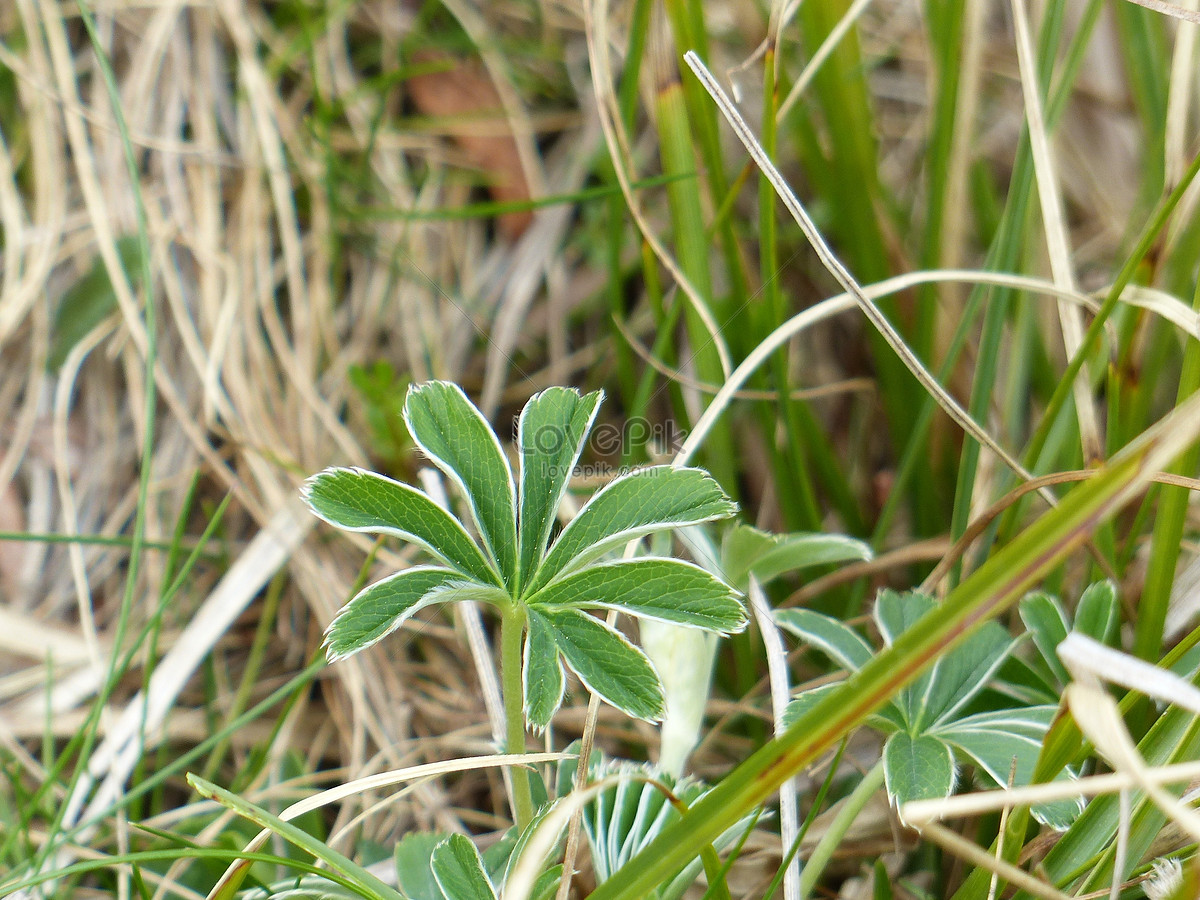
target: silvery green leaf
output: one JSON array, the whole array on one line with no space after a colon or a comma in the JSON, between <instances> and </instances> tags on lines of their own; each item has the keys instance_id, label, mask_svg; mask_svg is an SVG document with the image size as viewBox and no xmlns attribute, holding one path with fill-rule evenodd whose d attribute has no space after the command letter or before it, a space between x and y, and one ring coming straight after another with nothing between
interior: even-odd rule
<instances>
[{"instance_id":1,"label":"silvery green leaf","mask_svg":"<svg viewBox=\"0 0 1200 900\"><path fill-rule=\"evenodd\" d=\"M404 570L367 587L352 599L335 618L326 631L325 646L329 662L343 659L370 646L396 629L420 609L441 601L438 590L463 579L461 574L446 568L423 566Z\"/></svg>"},{"instance_id":2,"label":"silvery green leaf","mask_svg":"<svg viewBox=\"0 0 1200 900\"><path fill-rule=\"evenodd\" d=\"M463 492L483 540L506 583L512 583L515 577L517 553L516 506L512 472L496 435L482 415L458 386L447 382L434 381L410 387L404 407L405 422L413 438L425 453Z\"/></svg>"},{"instance_id":3,"label":"silvery green leaf","mask_svg":"<svg viewBox=\"0 0 1200 900\"><path fill-rule=\"evenodd\" d=\"M874 613L875 621L887 645L891 646L897 638L911 627L926 613L936 606L934 599L918 592L899 593L889 589L883 589L878 593Z\"/></svg>"},{"instance_id":4,"label":"silvery green leaf","mask_svg":"<svg viewBox=\"0 0 1200 900\"><path fill-rule=\"evenodd\" d=\"M422 492L410 486L362 469L329 468L307 480L303 489L303 497L317 516L334 526L348 531L387 534L418 544L461 572L481 581L500 584L499 575L488 562L458 520Z\"/></svg>"},{"instance_id":5,"label":"silvery green leaf","mask_svg":"<svg viewBox=\"0 0 1200 900\"><path fill-rule=\"evenodd\" d=\"M926 613L936 605L932 598L917 592L898 593L889 589L879 591L874 612L874 618L886 645L891 646L897 638L911 627ZM928 688L931 675L928 670L908 686L899 692L894 699L894 704L906 725L911 726L921 715L920 699Z\"/></svg>"},{"instance_id":6,"label":"silvery green leaf","mask_svg":"<svg viewBox=\"0 0 1200 900\"><path fill-rule=\"evenodd\" d=\"M889 737L884 747L883 758L887 792L897 805L916 800L944 798L953 791L956 778L953 754L949 746L931 735L913 736L906 732L897 732Z\"/></svg>"},{"instance_id":7,"label":"silvery green leaf","mask_svg":"<svg viewBox=\"0 0 1200 900\"><path fill-rule=\"evenodd\" d=\"M1012 784L1019 786L1031 783L1046 732L1058 711L1058 706L1044 705L975 714L937 728L933 733L973 760L998 786L1008 786L1011 777ZM1036 805L1032 811L1039 821L1059 830L1069 826L1082 809L1082 803L1076 799ZM1064 771L1055 780L1069 778L1070 774Z\"/></svg>"},{"instance_id":8,"label":"silvery green leaf","mask_svg":"<svg viewBox=\"0 0 1200 900\"><path fill-rule=\"evenodd\" d=\"M676 559L641 557L590 566L560 577L526 600L533 608L614 608L632 615L724 633L740 631L746 624L745 612L732 589L707 571L691 563Z\"/></svg>"},{"instance_id":9,"label":"silvery green leaf","mask_svg":"<svg viewBox=\"0 0 1200 900\"><path fill-rule=\"evenodd\" d=\"M1058 600L1043 592L1037 591L1027 595L1019 602L1019 613L1023 623L1029 631L1040 655L1060 685L1067 685L1071 679L1055 652L1058 645L1067 637L1070 627L1067 617Z\"/></svg>"},{"instance_id":10,"label":"silvery green leaf","mask_svg":"<svg viewBox=\"0 0 1200 900\"><path fill-rule=\"evenodd\" d=\"M924 693L916 697L919 709L918 728L950 720L982 691L1016 644L1015 640L997 623L989 621L972 633L954 650L939 657L924 682Z\"/></svg>"},{"instance_id":11,"label":"silvery green leaf","mask_svg":"<svg viewBox=\"0 0 1200 900\"><path fill-rule=\"evenodd\" d=\"M438 886L447 900L496 900L496 894L485 871L478 850L468 838L460 834L456 834L434 847L431 860L431 868Z\"/></svg>"},{"instance_id":12,"label":"silvery green leaf","mask_svg":"<svg viewBox=\"0 0 1200 900\"><path fill-rule=\"evenodd\" d=\"M821 685L796 695L789 703L785 710L782 721L782 726L785 730L790 727L825 697L827 693L843 686L838 682Z\"/></svg>"},{"instance_id":13,"label":"silvery green leaf","mask_svg":"<svg viewBox=\"0 0 1200 900\"><path fill-rule=\"evenodd\" d=\"M1087 587L1081 596L1075 612L1074 628L1102 643L1111 645L1117 629L1119 618L1119 608L1115 584L1110 580L1103 580Z\"/></svg>"},{"instance_id":14,"label":"silvery green leaf","mask_svg":"<svg viewBox=\"0 0 1200 900\"><path fill-rule=\"evenodd\" d=\"M597 619L573 609L543 609L543 613L553 628L555 642L568 664L588 689L616 708L635 718L656 722L662 717L664 706L662 690L657 674L643 653L629 642L624 636Z\"/></svg>"},{"instance_id":15,"label":"silvery green leaf","mask_svg":"<svg viewBox=\"0 0 1200 900\"><path fill-rule=\"evenodd\" d=\"M737 525L727 536L723 546L726 574L732 584L744 589L752 573L762 585L786 573L814 566L872 559L871 548L862 541L842 535L818 533L770 534L746 525Z\"/></svg>"},{"instance_id":16,"label":"silvery green leaf","mask_svg":"<svg viewBox=\"0 0 1200 900\"><path fill-rule=\"evenodd\" d=\"M656 466L637 470L617 478L596 493L564 529L552 546L536 575L527 587L526 593L536 592L564 570L577 568L615 546L636 536L656 531L696 524L732 515L737 508L712 477L700 469Z\"/></svg>"},{"instance_id":17,"label":"silvery green leaf","mask_svg":"<svg viewBox=\"0 0 1200 900\"><path fill-rule=\"evenodd\" d=\"M811 610L794 608L778 610L774 614L777 624L804 642L819 650L847 671L856 671L868 662L873 655L872 648L862 636L839 620Z\"/></svg>"},{"instance_id":18,"label":"silvery green leaf","mask_svg":"<svg viewBox=\"0 0 1200 900\"><path fill-rule=\"evenodd\" d=\"M561 704L565 690L565 678L550 624L537 610L530 609L528 613L528 629L524 650L523 670L524 692L524 713L526 720L540 730L546 727Z\"/></svg>"},{"instance_id":19,"label":"silvery green leaf","mask_svg":"<svg viewBox=\"0 0 1200 900\"><path fill-rule=\"evenodd\" d=\"M448 834L410 831L401 838L395 849L394 860L398 885L403 894L412 900L444 900L444 896L437 884L431 866L434 847L447 840Z\"/></svg>"},{"instance_id":20,"label":"silvery green leaf","mask_svg":"<svg viewBox=\"0 0 1200 900\"><path fill-rule=\"evenodd\" d=\"M555 514L603 398L603 392L599 391L583 396L573 389L552 387L533 396L523 408L518 425L518 443L520 450L519 525L520 533L520 554L519 565L522 583L531 577L541 560L554 524Z\"/></svg>"}]
</instances>

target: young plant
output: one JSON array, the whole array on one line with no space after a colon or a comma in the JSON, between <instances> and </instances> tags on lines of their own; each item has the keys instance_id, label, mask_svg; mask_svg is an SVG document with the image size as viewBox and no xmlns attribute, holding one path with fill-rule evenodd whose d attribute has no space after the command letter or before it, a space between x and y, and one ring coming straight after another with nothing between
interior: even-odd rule
<instances>
[{"instance_id":1,"label":"young plant","mask_svg":"<svg viewBox=\"0 0 1200 900\"><path fill-rule=\"evenodd\" d=\"M940 657L929 670L901 691L869 719L872 725L887 735L882 760L888 797L899 806L912 800L949 797L957 783L956 757L974 764L999 785L1029 784L1044 736L1057 711L1057 702L999 708L991 702L984 704L977 701L1018 643L999 625L991 621L969 636L960 646ZM844 623L810 610L788 609L775 613L778 623L848 671L857 671L870 660L874 653L865 639ZM903 594L884 589L878 597L874 614L875 624L889 647L937 604L932 598L917 592ZM1080 810L1078 802L1051 803L1034 810L1039 820L1060 830L1068 827ZM837 685L825 685L800 695L789 707L785 722L791 724Z\"/></svg>"},{"instance_id":2,"label":"young plant","mask_svg":"<svg viewBox=\"0 0 1200 900\"><path fill-rule=\"evenodd\" d=\"M346 658L381 640L426 606L469 599L491 606L501 618L500 665L509 752L523 752L527 724L543 730L561 704L565 690L564 662L594 694L633 717L654 721L662 717L664 701L660 677L641 650L590 612L605 609L724 634L740 630L747 623L743 608L731 586L693 563L660 556L610 560L607 553L642 535L731 516L736 508L709 474L695 468L647 467L620 475L595 494L552 541L557 512L602 400L601 391L585 395L566 388L551 388L532 397L520 415L517 438L520 465L516 478L494 431L457 385L434 381L408 389L403 418L415 443L461 492L468 515L469 526L415 487L360 469L330 468L307 481L303 495L317 516L344 530L392 535L421 546L434 562L403 570L365 588L346 605L327 630L325 645L330 661ZM514 813L519 826L527 825L534 811L524 770L514 773Z\"/></svg>"}]
</instances>

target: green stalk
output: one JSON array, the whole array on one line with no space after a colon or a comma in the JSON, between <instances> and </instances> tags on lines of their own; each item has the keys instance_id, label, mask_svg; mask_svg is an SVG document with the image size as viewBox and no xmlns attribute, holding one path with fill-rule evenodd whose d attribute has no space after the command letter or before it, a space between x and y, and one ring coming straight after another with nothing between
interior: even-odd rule
<instances>
[{"instance_id":1,"label":"green stalk","mask_svg":"<svg viewBox=\"0 0 1200 900\"><path fill-rule=\"evenodd\" d=\"M885 769L881 758L866 775L850 795L835 817L829 828L822 836L805 864L800 876L799 898L806 900L812 893L818 880L851 826L868 802L885 782Z\"/></svg>"},{"instance_id":2,"label":"green stalk","mask_svg":"<svg viewBox=\"0 0 1200 900\"><path fill-rule=\"evenodd\" d=\"M592 900L642 897L751 810L766 800L789 778L814 761L918 675L937 658L1008 607L1082 545L1096 525L1108 519L1144 486L1156 469L1178 456L1200 434L1200 398L1197 394L1109 461L1101 475L1074 488L1062 501L969 576L938 606L784 732L752 755L593 894Z\"/></svg>"},{"instance_id":3,"label":"green stalk","mask_svg":"<svg viewBox=\"0 0 1200 900\"><path fill-rule=\"evenodd\" d=\"M705 227L697 180L693 178L688 180L672 179L667 188L671 222L680 268L715 316L714 295L710 267L710 246ZM694 140L681 83L674 72L659 88L656 99L657 120L660 134L660 150L664 174L674 176L695 172ZM677 302L687 303L684 314L690 348L700 380L714 384L723 383L724 375L717 350L709 333L692 305L680 296ZM706 466L732 497L738 495L735 447L730 426L724 425L712 433L705 457Z\"/></svg>"},{"instance_id":4,"label":"green stalk","mask_svg":"<svg viewBox=\"0 0 1200 900\"><path fill-rule=\"evenodd\" d=\"M501 638L501 682L506 723L506 752L520 754L526 751L526 736L523 703L522 666L522 639L526 621L524 609L514 602L502 613ZM514 766L510 771L513 792L512 801L514 820L519 832L523 831L533 818L533 803L528 771L524 767Z\"/></svg>"},{"instance_id":5,"label":"green stalk","mask_svg":"<svg viewBox=\"0 0 1200 900\"><path fill-rule=\"evenodd\" d=\"M1133 653L1146 660L1157 661L1162 643L1164 626L1187 514L1190 492L1185 488L1163 485L1153 533L1151 554L1135 626ZM1177 406L1200 389L1200 343L1193 339L1187 341L1177 393ZM1192 477L1200 464L1200 451L1195 446L1187 451L1172 472ZM1193 311L1200 311L1200 283L1193 294Z\"/></svg>"}]
</instances>

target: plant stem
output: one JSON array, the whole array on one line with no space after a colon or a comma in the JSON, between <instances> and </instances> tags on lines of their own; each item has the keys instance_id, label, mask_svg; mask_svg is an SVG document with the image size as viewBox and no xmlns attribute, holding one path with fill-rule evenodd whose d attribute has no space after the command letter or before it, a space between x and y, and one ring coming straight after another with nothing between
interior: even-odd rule
<instances>
[{"instance_id":1,"label":"plant stem","mask_svg":"<svg viewBox=\"0 0 1200 900\"><path fill-rule=\"evenodd\" d=\"M799 897L804 900L809 897L822 873L851 826L870 799L884 783L884 767L882 757L849 796L828 829L822 836L802 869L800 877Z\"/></svg>"},{"instance_id":2,"label":"plant stem","mask_svg":"<svg viewBox=\"0 0 1200 900\"><path fill-rule=\"evenodd\" d=\"M524 609L515 603L505 610L502 617L501 638L501 680L506 722L506 753L522 753L526 751L521 669L522 665L522 639L525 623ZM512 806L515 823L519 831L523 831L533 818L533 804L528 771L520 766L511 768Z\"/></svg>"}]
</instances>

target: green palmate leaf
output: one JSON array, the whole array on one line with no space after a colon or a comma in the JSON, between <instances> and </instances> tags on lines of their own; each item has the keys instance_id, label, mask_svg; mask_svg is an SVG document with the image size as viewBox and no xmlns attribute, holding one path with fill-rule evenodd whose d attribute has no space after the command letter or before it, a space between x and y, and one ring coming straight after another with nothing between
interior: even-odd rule
<instances>
[{"instance_id":1,"label":"green palmate leaf","mask_svg":"<svg viewBox=\"0 0 1200 900\"><path fill-rule=\"evenodd\" d=\"M389 534L420 545L464 574L485 582L500 584L498 573L490 566L461 523L421 491L383 476L359 469L330 468L309 479L304 485L303 496L316 515L332 525L348 531Z\"/></svg>"},{"instance_id":2,"label":"green palmate leaf","mask_svg":"<svg viewBox=\"0 0 1200 900\"><path fill-rule=\"evenodd\" d=\"M1078 603L1075 615L1074 629L1102 643L1112 644L1117 629L1119 618L1119 607L1117 599L1116 586L1111 580L1104 580L1093 584L1086 588Z\"/></svg>"},{"instance_id":3,"label":"green palmate leaf","mask_svg":"<svg viewBox=\"0 0 1200 900\"><path fill-rule=\"evenodd\" d=\"M532 576L546 549L557 509L603 398L603 392L599 391L582 396L575 390L555 386L533 396L522 410L518 427L518 443L520 450L519 526L520 530L520 581L526 581Z\"/></svg>"},{"instance_id":4,"label":"green palmate leaf","mask_svg":"<svg viewBox=\"0 0 1200 900\"><path fill-rule=\"evenodd\" d=\"M887 792L898 805L920 799L934 799L948 796L953 790L955 782L955 767L951 748L939 739L929 735L913 736L905 732L898 732L890 737L884 747L883 757Z\"/></svg>"},{"instance_id":5,"label":"green palmate leaf","mask_svg":"<svg viewBox=\"0 0 1200 900\"><path fill-rule=\"evenodd\" d=\"M405 422L413 438L430 459L463 491L481 535L506 583L512 583L515 577L517 553L515 490L511 470L494 431L458 386L447 382L430 382L410 388L404 410Z\"/></svg>"},{"instance_id":6,"label":"green palmate leaf","mask_svg":"<svg viewBox=\"0 0 1200 900\"><path fill-rule=\"evenodd\" d=\"M916 592L898 593L889 589L883 589L878 594L874 614L875 621L887 645L892 646L900 635L907 631L926 613L933 609L936 605L935 601L929 596Z\"/></svg>"},{"instance_id":7,"label":"green palmate leaf","mask_svg":"<svg viewBox=\"0 0 1200 900\"><path fill-rule=\"evenodd\" d=\"M783 609L774 613L777 624L804 642L819 650L849 671L856 671L868 662L873 654L870 646L863 637L839 620L807 609Z\"/></svg>"},{"instance_id":8,"label":"green palmate leaf","mask_svg":"<svg viewBox=\"0 0 1200 900\"><path fill-rule=\"evenodd\" d=\"M543 616L534 609L529 609L528 628L524 650L523 671L525 704L524 709L526 719L538 729L544 729L561 704L565 690L565 679L551 625Z\"/></svg>"},{"instance_id":9,"label":"green palmate leaf","mask_svg":"<svg viewBox=\"0 0 1200 900\"><path fill-rule=\"evenodd\" d=\"M631 716L650 721L661 720L664 707L662 689L657 674L644 654L619 633L587 614L569 609L544 609L544 614L554 630L554 640L569 665L588 689L613 706Z\"/></svg>"},{"instance_id":10,"label":"green palmate leaf","mask_svg":"<svg viewBox=\"0 0 1200 900\"><path fill-rule=\"evenodd\" d=\"M745 525L737 525L727 536L723 544L723 557L726 567L726 576L732 584L744 589L748 584L749 577L752 573L761 585L785 573L813 566L868 559L872 556L871 548L861 541L841 535L817 533L803 534L773 535Z\"/></svg>"},{"instance_id":11,"label":"green palmate leaf","mask_svg":"<svg viewBox=\"0 0 1200 900\"><path fill-rule=\"evenodd\" d=\"M637 616L724 633L740 631L747 624L744 610L731 588L699 566L680 560L650 557L642 557L591 566L559 578L527 600L534 608L613 608Z\"/></svg>"},{"instance_id":12,"label":"green palmate leaf","mask_svg":"<svg viewBox=\"0 0 1200 900\"><path fill-rule=\"evenodd\" d=\"M916 705L920 713L917 721L922 728L932 724L948 721L984 688L1017 643L998 623L987 623L965 640L961 646L939 658L928 676L924 694L917 698Z\"/></svg>"},{"instance_id":13,"label":"green palmate leaf","mask_svg":"<svg viewBox=\"0 0 1200 900\"><path fill-rule=\"evenodd\" d=\"M1057 680L1059 685L1065 685L1070 682L1070 677L1057 655L1056 648L1066 638L1070 628L1066 614L1057 600L1046 593L1038 591L1030 593L1019 602L1019 613L1022 621L1031 634L1035 645L1041 656Z\"/></svg>"},{"instance_id":14,"label":"green palmate leaf","mask_svg":"<svg viewBox=\"0 0 1200 900\"><path fill-rule=\"evenodd\" d=\"M635 536L659 530L696 524L732 515L737 509L712 477L699 469L658 466L637 470L614 480L593 496L555 541L532 582L527 586L527 593L535 592L568 567L576 568L614 546Z\"/></svg>"},{"instance_id":15,"label":"green palmate leaf","mask_svg":"<svg viewBox=\"0 0 1200 900\"><path fill-rule=\"evenodd\" d=\"M448 900L496 900L496 894L484 869L480 854L472 842L462 834L456 834L434 847L431 862L431 869L439 888Z\"/></svg>"},{"instance_id":16,"label":"green palmate leaf","mask_svg":"<svg viewBox=\"0 0 1200 900\"><path fill-rule=\"evenodd\" d=\"M330 662L345 658L373 644L397 628L418 610L447 598L440 595L439 590L460 581L462 577L458 572L438 567L421 566L408 569L370 585L352 599L332 622L326 632L325 645Z\"/></svg>"}]
</instances>

